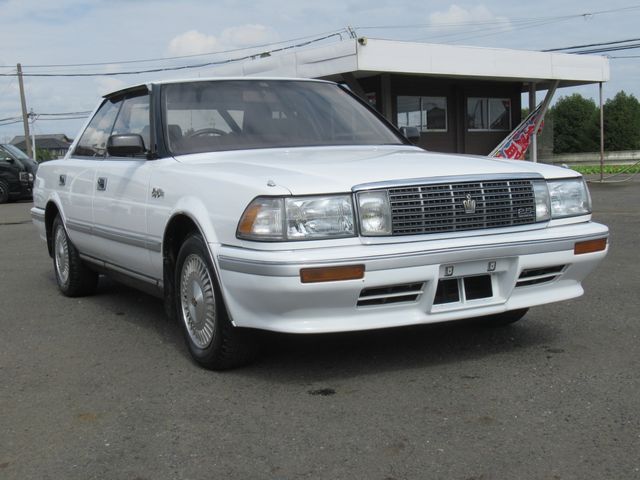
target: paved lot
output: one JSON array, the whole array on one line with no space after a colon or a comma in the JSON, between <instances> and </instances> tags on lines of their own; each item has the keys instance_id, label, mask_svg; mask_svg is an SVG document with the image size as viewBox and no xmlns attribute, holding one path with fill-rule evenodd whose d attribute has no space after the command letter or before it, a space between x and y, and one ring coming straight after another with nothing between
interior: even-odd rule
<instances>
[{"instance_id":1,"label":"paved lot","mask_svg":"<svg viewBox=\"0 0 640 480\"><path fill-rule=\"evenodd\" d=\"M201 370L190 361L178 327L165 319L160 301L109 281L102 281L97 296L68 300L57 293L49 256L28 220L28 203L0 205L0 478L7 479L353 479L640 479L640 276L640 181L615 185L592 185L597 219L610 225L612 245L608 259L586 282L587 295L575 301L533 309L524 321L505 329L489 331L467 325L435 326L333 336L303 337L268 335L265 356L254 366L221 374Z\"/></svg>"}]
</instances>

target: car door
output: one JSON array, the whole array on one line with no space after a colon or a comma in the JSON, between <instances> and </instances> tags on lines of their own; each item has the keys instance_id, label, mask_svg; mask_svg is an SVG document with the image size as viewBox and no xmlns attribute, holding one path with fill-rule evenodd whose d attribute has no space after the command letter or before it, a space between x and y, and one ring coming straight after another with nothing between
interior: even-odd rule
<instances>
[{"instance_id":1,"label":"car door","mask_svg":"<svg viewBox=\"0 0 640 480\"><path fill-rule=\"evenodd\" d=\"M52 187L57 193L68 234L76 247L83 254L97 257L100 253L92 240L93 216L92 206L95 187L96 168L101 164L106 153L107 142L122 101L110 100L105 100L93 117L83 132L70 156L62 162L58 162L54 174Z\"/></svg>"},{"instance_id":2,"label":"car door","mask_svg":"<svg viewBox=\"0 0 640 480\"><path fill-rule=\"evenodd\" d=\"M108 154L96 170L95 186L93 198L94 241L100 252L100 258L125 273L153 282L150 264L150 251L160 249L160 240L148 238L147 204L150 193L149 184L154 162L147 160L146 155L128 156L112 156ZM146 91L130 93L123 101L112 131L111 135L130 134L138 134L143 138L145 149L150 147L150 120L149 95Z\"/></svg>"}]
</instances>

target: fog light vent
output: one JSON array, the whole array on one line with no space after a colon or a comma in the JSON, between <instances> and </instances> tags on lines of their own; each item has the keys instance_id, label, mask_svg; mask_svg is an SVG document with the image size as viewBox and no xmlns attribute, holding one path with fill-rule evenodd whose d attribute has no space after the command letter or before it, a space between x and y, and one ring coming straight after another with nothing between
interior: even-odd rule
<instances>
[{"instance_id":1,"label":"fog light vent","mask_svg":"<svg viewBox=\"0 0 640 480\"><path fill-rule=\"evenodd\" d=\"M358 307L390 304L395 303L408 303L417 301L420 296L423 292L424 283L414 283L380 287L375 287L364 289L361 293L357 303Z\"/></svg>"},{"instance_id":2,"label":"fog light vent","mask_svg":"<svg viewBox=\"0 0 640 480\"><path fill-rule=\"evenodd\" d=\"M528 286L550 282L557 279L565 269L566 265L559 265L557 266L546 267L540 268L523 270L520 275L516 287Z\"/></svg>"}]
</instances>

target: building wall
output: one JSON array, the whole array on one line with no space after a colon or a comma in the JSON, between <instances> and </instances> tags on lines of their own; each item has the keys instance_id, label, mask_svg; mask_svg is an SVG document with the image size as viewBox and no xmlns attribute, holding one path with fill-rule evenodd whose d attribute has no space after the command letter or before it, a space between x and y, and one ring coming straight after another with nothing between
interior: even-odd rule
<instances>
[{"instance_id":1,"label":"building wall","mask_svg":"<svg viewBox=\"0 0 640 480\"><path fill-rule=\"evenodd\" d=\"M496 82L433 78L414 75L391 74L383 81L383 75L379 74L357 79L364 92L375 98L375 107L397 126L398 104L398 96L424 96L446 97L447 109L447 132L421 132L420 146L429 150L443 152L451 152L486 155L519 124L520 120L522 83L518 82ZM467 125L467 101L469 97L509 98L511 102L511 121L510 130L498 131L470 131ZM387 82L391 98L390 104L384 94L386 89L384 83ZM391 112L385 112L385 104L391 106Z\"/></svg>"}]
</instances>

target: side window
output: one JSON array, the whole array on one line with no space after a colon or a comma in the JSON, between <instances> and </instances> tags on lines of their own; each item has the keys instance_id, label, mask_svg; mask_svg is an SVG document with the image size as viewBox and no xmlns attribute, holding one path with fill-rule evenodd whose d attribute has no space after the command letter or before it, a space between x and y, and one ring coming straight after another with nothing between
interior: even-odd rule
<instances>
[{"instance_id":1,"label":"side window","mask_svg":"<svg viewBox=\"0 0 640 480\"><path fill-rule=\"evenodd\" d=\"M150 122L149 95L145 94L127 98L122 102L122 106L116 120L112 134L137 134L142 136L146 150L150 150Z\"/></svg>"},{"instance_id":2,"label":"side window","mask_svg":"<svg viewBox=\"0 0 640 480\"><path fill-rule=\"evenodd\" d=\"M108 137L110 136L113 125L122 101L113 102L107 99L97 112L83 133L74 151L73 155L84 156L101 157L105 156Z\"/></svg>"},{"instance_id":3,"label":"side window","mask_svg":"<svg viewBox=\"0 0 640 480\"><path fill-rule=\"evenodd\" d=\"M12 157L7 154L4 150L0 148L0 161L8 162L8 161L12 159Z\"/></svg>"},{"instance_id":4,"label":"side window","mask_svg":"<svg viewBox=\"0 0 640 480\"><path fill-rule=\"evenodd\" d=\"M507 131L511 129L511 99L504 98L468 97L467 102L467 126L469 131Z\"/></svg>"},{"instance_id":5,"label":"side window","mask_svg":"<svg viewBox=\"0 0 640 480\"><path fill-rule=\"evenodd\" d=\"M447 132L447 97L425 96L397 96L397 125L400 127L407 127L412 126L417 128L423 132Z\"/></svg>"}]
</instances>

